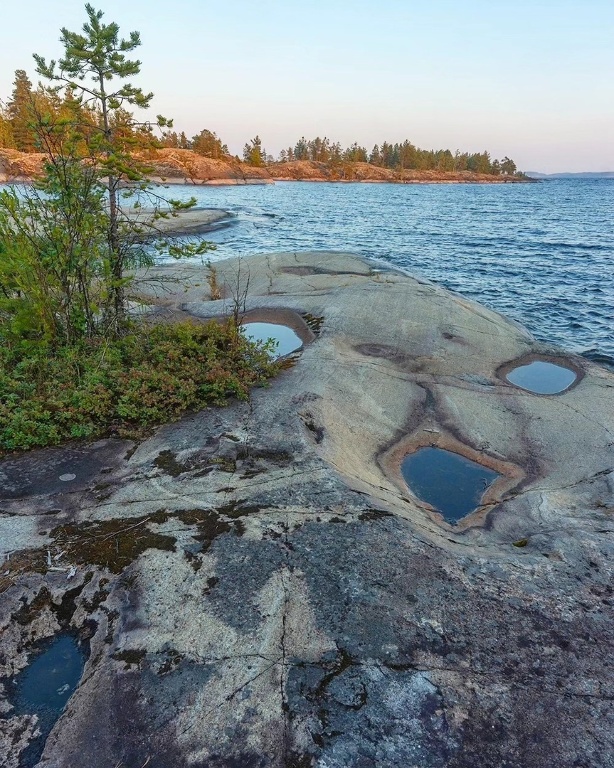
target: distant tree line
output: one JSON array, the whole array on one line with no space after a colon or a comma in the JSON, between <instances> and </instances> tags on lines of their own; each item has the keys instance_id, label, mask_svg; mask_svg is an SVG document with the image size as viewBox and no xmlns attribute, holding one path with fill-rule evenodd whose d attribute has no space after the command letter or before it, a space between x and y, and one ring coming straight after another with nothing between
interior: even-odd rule
<instances>
[{"instance_id":1,"label":"distant tree line","mask_svg":"<svg viewBox=\"0 0 614 768\"><path fill-rule=\"evenodd\" d=\"M494 175L514 175L517 171L515 162L506 156L502 160L492 159L487 151L480 153L461 153L458 149L453 154L449 149L427 150L418 148L407 139L402 143L391 143L384 141L381 145L375 144L371 151L355 142L344 150L339 142L331 142L327 137L308 140L303 136L296 144L280 151L279 162L289 162L295 160L308 160L332 164L344 162L363 162L380 167L399 170L469 171Z\"/></svg>"},{"instance_id":2,"label":"distant tree line","mask_svg":"<svg viewBox=\"0 0 614 768\"><path fill-rule=\"evenodd\" d=\"M156 143L151 124L135 122L132 114L118 103L106 116L94 99L89 101L78 95L73 87L53 88L39 84L34 90L25 70L16 70L13 90L10 98L6 103L0 102L0 148L14 149L23 152L48 152L47 140L52 134L55 145L70 140L71 150L76 156L87 157L90 153L90 145L103 128L105 121L110 121L107 130L112 131L118 147L127 152L141 144L143 139Z\"/></svg>"},{"instance_id":3,"label":"distant tree line","mask_svg":"<svg viewBox=\"0 0 614 768\"><path fill-rule=\"evenodd\" d=\"M227 145L222 143L217 134L204 128L199 134L189 140L184 132L177 133L173 131L165 133L159 143L160 147L184 149L192 150L201 155L214 159L224 159L230 155Z\"/></svg>"},{"instance_id":4,"label":"distant tree line","mask_svg":"<svg viewBox=\"0 0 614 768\"><path fill-rule=\"evenodd\" d=\"M516 163L507 156L500 160L493 159L487 151L479 153L462 153L457 149L453 154L449 149L427 150L418 148L407 139L402 143L390 143L385 141L380 145L376 144L370 152L356 142L345 148L338 142L331 142L327 137L308 140L304 137L300 138L295 145L282 149L277 161L263 150L261 139L257 136L244 146L243 161L254 166L265 166L274 162L285 163L296 161L315 161L331 166L349 162L363 162L376 166L396 170L432 170L458 172L463 171L494 175L517 175Z\"/></svg>"},{"instance_id":5,"label":"distant tree line","mask_svg":"<svg viewBox=\"0 0 614 768\"><path fill-rule=\"evenodd\" d=\"M242 161L255 167L262 167L276 162L285 163L297 160L310 160L333 166L349 162L363 162L376 166L400 171L405 170L469 171L483 174L512 176L517 174L516 163L508 157L493 159L487 151L476 153L453 151L448 149L426 150L418 148L408 140L401 143L384 142L375 145L370 151L356 142L345 148L338 142L318 137L309 140L302 136L293 146L282 149L277 159L267 154L258 135L244 145ZM52 115L57 124L63 121L80 124L84 138L101 123L102 116L93 109L74 97L69 88L61 98L41 86L34 89L24 70L16 70L12 94L6 103L0 102L0 148L11 148L26 152L40 151L33 125L40 122L40 115ZM169 130L160 138L152 139L152 146L192 150L202 156L221 160L231 157L227 145L212 131L205 129L190 139L184 132ZM135 127L129 112L118 108L114 115L116 135L122 133L127 150L145 128Z\"/></svg>"}]
</instances>

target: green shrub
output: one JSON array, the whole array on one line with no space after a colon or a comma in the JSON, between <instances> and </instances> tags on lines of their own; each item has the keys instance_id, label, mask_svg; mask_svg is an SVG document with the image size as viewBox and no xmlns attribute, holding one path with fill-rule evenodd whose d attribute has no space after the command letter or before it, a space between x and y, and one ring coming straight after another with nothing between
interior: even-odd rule
<instances>
[{"instance_id":1,"label":"green shrub","mask_svg":"<svg viewBox=\"0 0 614 768\"><path fill-rule=\"evenodd\" d=\"M187 411L200 409L210 404L221 405L230 397L246 398L251 387L262 384L280 368L270 359L267 346L251 343L230 322L223 324L212 321L206 324L185 323L133 328L130 334L116 340L84 339L75 344L54 349L42 342L8 342L0 347L0 452L57 444L68 439L99 437L109 433L130 434L176 418Z\"/></svg>"}]
</instances>

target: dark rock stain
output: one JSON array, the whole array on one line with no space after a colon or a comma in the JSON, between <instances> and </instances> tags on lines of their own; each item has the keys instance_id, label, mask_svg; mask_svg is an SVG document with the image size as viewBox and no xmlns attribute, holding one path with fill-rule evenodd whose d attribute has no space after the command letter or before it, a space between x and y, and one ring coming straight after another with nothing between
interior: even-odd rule
<instances>
[{"instance_id":1,"label":"dark rock stain","mask_svg":"<svg viewBox=\"0 0 614 768\"><path fill-rule=\"evenodd\" d=\"M183 464L177 461L176 456L171 450L162 450L154 460L154 466L162 470L167 474L173 477L177 477L185 472L189 471L189 465Z\"/></svg>"},{"instance_id":2,"label":"dark rock stain","mask_svg":"<svg viewBox=\"0 0 614 768\"><path fill-rule=\"evenodd\" d=\"M391 513L383 510L377 509L369 509L359 515L358 519L364 522L378 520L385 518L395 516Z\"/></svg>"},{"instance_id":3,"label":"dark rock stain","mask_svg":"<svg viewBox=\"0 0 614 768\"><path fill-rule=\"evenodd\" d=\"M124 669L129 669L133 666L140 668L142 662L146 655L146 650L142 649L129 649L116 652L110 655L115 660L124 662Z\"/></svg>"},{"instance_id":4,"label":"dark rock stain","mask_svg":"<svg viewBox=\"0 0 614 768\"><path fill-rule=\"evenodd\" d=\"M149 548L174 552L176 539L170 536L152 532L145 523L152 522L165 522L160 513L149 516L94 522L61 525L53 529L50 534L54 541L55 545L66 552L67 560L78 565L96 565L107 568L113 573L119 573Z\"/></svg>"},{"instance_id":5,"label":"dark rock stain","mask_svg":"<svg viewBox=\"0 0 614 768\"><path fill-rule=\"evenodd\" d=\"M306 428L312 433L317 444L321 444L324 438L325 432L324 428L316 422L313 416L309 411L300 416Z\"/></svg>"},{"instance_id":6,"label":"dark rock stain","mask_svg":"<svg viewBox=\"0 0 614 768\"><path fill-rule=\"evenodd\" d=\"M316 336L320 335L322 327L324 320L324 316L317 316L310 313L305 313L301 315L305 322L310 329Z\"/></svg>"}]
</instances>

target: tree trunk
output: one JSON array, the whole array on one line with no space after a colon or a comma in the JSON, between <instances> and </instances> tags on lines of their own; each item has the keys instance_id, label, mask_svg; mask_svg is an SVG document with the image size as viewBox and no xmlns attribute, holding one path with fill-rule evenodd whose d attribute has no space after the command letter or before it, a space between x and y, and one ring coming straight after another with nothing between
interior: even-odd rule
<instances>
[{"instance_id":1,"label":"tree trunk","mask_svg":"<svg viewBox=\"0 0 614 768\"><path fill-rule=\"evenodd\" d=\"M119 212L118 191L119 179L111 174L109 169L108 180L107 184L109 196L109 228L108 235L111 283L110 288L110 329L113 336L119 336L125 323L125 299L123 287L123 261L119 236ZM104 136L107 143L106 156L109 161L112 153L110 149L111 133L104 82L104 77L101 72L99 77Z\"/></svg>"}]
</instances>

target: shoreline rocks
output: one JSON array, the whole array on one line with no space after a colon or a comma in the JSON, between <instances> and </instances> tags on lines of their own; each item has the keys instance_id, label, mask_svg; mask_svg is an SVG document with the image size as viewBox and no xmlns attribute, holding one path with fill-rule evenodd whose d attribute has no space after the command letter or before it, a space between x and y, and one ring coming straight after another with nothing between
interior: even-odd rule
<instances>
[{"instance_id":1,"label":"shoreline rocks","mask_svg":"<svg viewBox=\"0 0 614 768\"><path fill-rule=\"evenodd\" d=\"M276 163L261 167L254 167L230 157L222 160L206 158L190 150L172 149L158 149L143 158L152 169L151 180L164 184L222 185L267 184L279 181L310 181L350 183L495 183L537 183L535 179L501 175L496 176L465 171L454 172L430 170L394 170L377 166L364 162L344 162L334 166L313 161L294 161L286 163ZM33 178L41 173L44 155L36 153L22 153L15 150L0 149L0 183L23 182Z\"/></svg>"},{"instance_id":2,"label":"shoreline rocks","mask_svg":"<svg viewBox=\"0 0 614 768\"><path fill-rule=\"evenodd\" d=\"M170 212L164 217L154 217L154 211L146 209L127 209L122 212L135 226L142 229L144 238L171 237L202 234L217 229L231 225L236 218L234 214L222 209L204 208L194 207L184 210L179 210L174 213Z\"/></svg>"}]
</instances>

